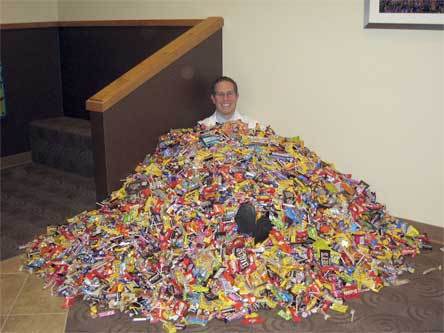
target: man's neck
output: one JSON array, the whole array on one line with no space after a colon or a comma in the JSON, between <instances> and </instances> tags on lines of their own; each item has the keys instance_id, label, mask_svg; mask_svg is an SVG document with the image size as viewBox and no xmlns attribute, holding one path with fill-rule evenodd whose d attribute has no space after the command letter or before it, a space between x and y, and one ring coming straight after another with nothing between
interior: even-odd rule
<instances>
[{"instance_id":1,"label":"man's neck","mask_svg":"<svg viewBox=\"0 0 444 333\"><path fill-rule=\"evenodd\" d=\"M236 111L229 115L225 115L221 113L216 110L216 122L221 123L223 123L231 120L235 120L237 115L237 111Z\"/></svg>"}]
</instances>

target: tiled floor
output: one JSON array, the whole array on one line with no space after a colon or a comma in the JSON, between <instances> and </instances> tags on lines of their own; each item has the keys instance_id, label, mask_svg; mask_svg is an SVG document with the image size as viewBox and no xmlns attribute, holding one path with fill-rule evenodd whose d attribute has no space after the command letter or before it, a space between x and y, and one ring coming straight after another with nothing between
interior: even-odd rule
<instances>
[{"instance_id":1,"label":"tiled floor","mask_svg":"<svg viewBox=\"0 0 444 333\"><path fill-rule=\"evenodd\" d=\"M21 263L21 258L18 256L0 262L0 290L1 332L28 333L33 332L51 333L56 332L60 333L64 332L67 318L68 311L62 308L63 298L51 296L51 292L42 288L42 281L37 277L26 272L20 272L19 268Z\"/></svg>"}]
</instances>

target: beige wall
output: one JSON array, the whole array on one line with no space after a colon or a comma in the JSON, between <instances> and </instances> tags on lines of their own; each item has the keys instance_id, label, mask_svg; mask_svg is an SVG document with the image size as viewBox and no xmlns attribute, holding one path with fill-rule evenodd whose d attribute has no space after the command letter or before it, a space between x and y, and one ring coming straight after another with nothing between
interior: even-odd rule
<instances>
[{"instance_id":1,"label":"beige wall","mask_svg":"<svg viewBox=\"0 0 444 333\"><path fill-rule=\"evenodd\" d=\"M444 227L444 32L412 30L363 30L363 0L213 0L139 1L59 0L59 20L182 18L204 18L208 16L223 16L225 20L224 33L224 71L239 81L241 96L238 108L246 114L272 126L278 133L288 136L298 135L325 160L334 162L338 169L368 182L393 215Z\"/></svg>"},{"instance_id":2,"label":"beige wall","mask_svg":"<svg viewBox=\"0 0 444 333\"><path fill-rule=\"evenodd\" d=\"M58 21L58 0L0 0L0 23L11 23L34 22L49 22Z\"/></svg>"}]
</instances>

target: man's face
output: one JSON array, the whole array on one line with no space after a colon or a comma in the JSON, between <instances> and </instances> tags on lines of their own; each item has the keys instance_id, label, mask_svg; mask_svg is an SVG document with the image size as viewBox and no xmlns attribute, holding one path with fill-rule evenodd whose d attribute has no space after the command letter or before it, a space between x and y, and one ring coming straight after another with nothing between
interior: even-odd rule
<instances>
[{"instance_id":1,"label":"man's face","mask_svg":"<svg viewBox=\"0 0 444 333\"><path fill-rule=\"evenodd\" d=\"M215 87L215 94L210 96L212 100L215 105L217 111L227 116L232 115L235 111L238 98L238 95L236 94L234 85L228 81L220 81Z\"/></svg>"}]
</instances>

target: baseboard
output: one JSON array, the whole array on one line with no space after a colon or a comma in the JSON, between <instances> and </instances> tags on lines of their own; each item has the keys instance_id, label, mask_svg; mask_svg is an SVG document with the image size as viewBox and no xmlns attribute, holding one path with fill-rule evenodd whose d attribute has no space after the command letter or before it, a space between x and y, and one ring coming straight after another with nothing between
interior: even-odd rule
<instances>
[{"instance_id":1,"label":"baseboard","mask_svg":"<svg viewBox=\"0 0 444 333\"><path fill-rule=\"evenodd\" d=\"M427 234L429 238L432 242L437 243L441 245L444 245L444 227L437 226L420 222L406 219L402 218L399 218L406 222L410 224L416 228L421 232L419 233L427 233Z\"/></svg>"},{"instance_id":2,"label":"baseboard","mask_svg":"<svg viewBox=\"0 0 444 333\"><path fill-rule=\"evenodd\" d=\"M29 163L33 162L32 161L31 151L26 151L28 152L18 153L20 154L10 155L5 157L1 157L0 161L0 165L1 169L2 170L13 167Z\"/></svg>"}]
</instances>

